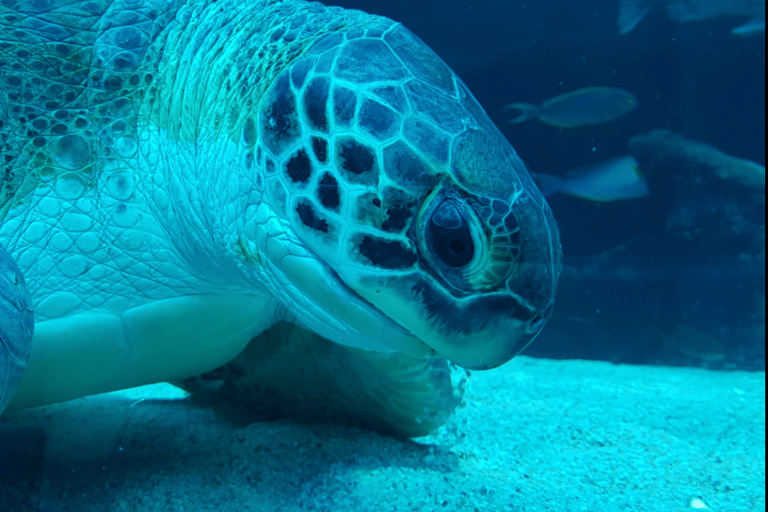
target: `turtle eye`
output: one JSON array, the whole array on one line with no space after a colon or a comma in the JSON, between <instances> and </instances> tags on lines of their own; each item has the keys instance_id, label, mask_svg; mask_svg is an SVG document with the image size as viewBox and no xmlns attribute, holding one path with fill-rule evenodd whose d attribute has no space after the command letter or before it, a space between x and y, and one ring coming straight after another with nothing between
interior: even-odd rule
<instances>
[{"instance_id":1,"label":"turtle eye","mask_svg":"<svg viewBox=\"0 0 768 512\"><path fill-rule=\"evenodd\" d=\"M427 226L427 242L429 249L447 265L454 268L463 267L472 261L475 251L474 244L467 219L462 216L462 211L452 200L446 200L434 209Z\"/></svg>"}]
</instances>

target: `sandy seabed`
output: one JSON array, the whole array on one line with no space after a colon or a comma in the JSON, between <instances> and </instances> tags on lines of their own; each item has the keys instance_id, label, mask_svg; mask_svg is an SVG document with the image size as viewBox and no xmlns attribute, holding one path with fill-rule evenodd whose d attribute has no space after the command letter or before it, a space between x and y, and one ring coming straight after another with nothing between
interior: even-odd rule
<instances>
[{"instance_id":1,"label":"sandy seabed","mask_svg":"<svg viewBox=\"0 0 768 512\"><path fill-rule=\"evenodd\" d=\"M117 511L382 511L521 511L653 511L687 511L691 497L698 497L714 512L765 511L765 374L662 367L641 367L586 361L554 361L520 357L498 370L472 374L465 402L452 422L434 435L413 440L399 440L347 426L280 421L234 425L210 409L193 405L183 392L165 383L102 395L0 417L0 512Z\"/></svg>"}]
</instances>

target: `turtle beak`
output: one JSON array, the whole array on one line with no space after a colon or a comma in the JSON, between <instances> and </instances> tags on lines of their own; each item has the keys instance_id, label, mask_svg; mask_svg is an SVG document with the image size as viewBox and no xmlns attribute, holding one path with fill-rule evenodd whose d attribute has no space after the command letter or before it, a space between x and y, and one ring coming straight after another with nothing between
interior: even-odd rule
<instances>
[{"instance_id":1,"label":"turtle beak","mask_svg":"<svg viewBox=\"0 0 768 512\"><path fill-rule=\"evenodd\" d=\"M424 341L440 354L461 367L474 370L483 370L495 368L509 361L525 349L539 334L550 317L553 309L551 305L545 310L531 314L526 321L514 314L518 311L515 307L508 309L506 314L500 312L496 317L484 325L478 323L475 330L455 331L447 336L435 336ZM485 297L468 306L468 310L462 314L478 319L483 318L483 313L472 314L498 308L505 302L503 297Z\"/></svg>"},{"instance_id":2,"label":"turtle beak","mask_svg":"<svg viewBox=\"0 0 768 512\"><path fill-rule=\"evenodd\" d=\"M521 303L510 293L495 293L475 295L457 300L437 284L419 273L393 278L386 289L376 297L367 297L363 289L362 294L367 300L374 300L387 315L435 351L436 355L443 357L464 368L477 370L494 368L503 364L518 354L534 340L551 316L553 308L552 300L541 310L535 310Z\"/></svg>"}]
</instances>

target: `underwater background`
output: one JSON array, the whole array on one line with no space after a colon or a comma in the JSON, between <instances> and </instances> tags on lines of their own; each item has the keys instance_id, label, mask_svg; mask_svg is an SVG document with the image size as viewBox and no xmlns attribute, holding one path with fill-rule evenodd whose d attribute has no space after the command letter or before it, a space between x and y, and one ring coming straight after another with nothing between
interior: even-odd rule
<instances>
[{"instance_id":1,"label":"underwater background","mask_svg":"<svg viewBox=\"0 0 768 512\"><path fill-rule=\"evenodd\" d=\"M560 228L565 266L559 286L554 316L540 337L522 355L498 370L472 374L463 406L448 425L429 437L402 441L351 426L301 421L234 423L217 412L191 404L183 392L164 384L99 396L0 417L0 511L279 511L668 511L707 510L726 512L765 510L765 33L742 37L730 33L746 17L726 15L685 23L671 21L660 1L630 33L618 35L619 0L539 1L344 0L328 3L397 19L423 39L464 81L534 174L561 175L623 154L634 156L649 192L641 197L598 202L562 193L548 197ZM563 129L536 119L511 125L505 106L514 102L538 104L567 93L598 86L627 90L637 99L637 107L613 121Z\"/></svg>"},{"instance_id":2,"label":"underwater background","mask_svg":"<svg viewBox=\"0 0 768 512\"><path fill-rule=\"evenodd\" d=\"M638 141L630 148L632 139L660 128L710 145L727 154L765 165L765 34L742 38L729 33L746 18L729 16L688 23L674 23L664 14L662 2L629 34L617 35L618 0L517 2L497 1L476 2L425 0L351 1L337 4L393 17L412 29L457 72L534 173L559 174L621 154L632 153L649 183L650 195L636 200L597 203L561 195L548 198L559 224L566 267L558 290L557 309L550 326L524 354L558 358L585 358L627 362L696 365L757 370L765 368L764 319L764 173L751 188L716 178L711 170L677 161L660 161ZM639 107L623 117L601 125L559 129L543 123L508 124L504 105L520 101L538 103L561 94L595 85L627 89L637 97ZM706 341L692 341L699 333Z\"/></svg>"}]
</instances>

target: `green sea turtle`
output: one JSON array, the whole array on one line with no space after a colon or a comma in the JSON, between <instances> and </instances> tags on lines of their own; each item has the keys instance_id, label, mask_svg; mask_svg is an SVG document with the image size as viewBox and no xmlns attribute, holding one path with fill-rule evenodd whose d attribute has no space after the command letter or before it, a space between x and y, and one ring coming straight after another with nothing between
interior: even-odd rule
<instances>
[{"instance_id":1,"label":"green sea turtle","mask_svg":"<svg viewBox=\"0 0 768 512\"><path fill-rule=\"evenodd\" d=\"M520 159L458 77L426 45L401 25L383 17L294 0L1 0L0 11L0 245L6 246L25 275L34 306L35 328L28 368L8 408L18 409L159 381L194 383L196 374L219 378L243 398L347 411L370 424L408 435L423 434L441 423L455 406L461 384L451 380L451 363L467 369L490 369L513 358L539 333L551 314L561 259L557 229L550 211Z\"/></svg>"}]
</instances>

